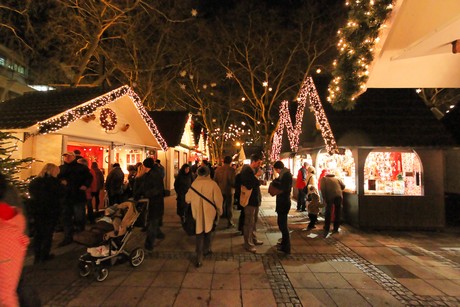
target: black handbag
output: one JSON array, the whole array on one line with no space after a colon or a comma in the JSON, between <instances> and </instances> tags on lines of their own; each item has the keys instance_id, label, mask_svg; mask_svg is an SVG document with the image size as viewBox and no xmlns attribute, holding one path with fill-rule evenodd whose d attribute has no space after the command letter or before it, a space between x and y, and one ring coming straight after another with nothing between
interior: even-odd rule
<instances>
[{"instance_id":1,"label":"black handbag","mask_svg":"<svg viewBox=\"0 0 460 307\"><path fill-rule=\"evenodd\" d=\"M190 236L195 235L196 229L196 222L194 218L192 213L191 204L186 204L184 210L184 215L182 219L182 227L186 233Z\"/></svg>"}]
</instances>

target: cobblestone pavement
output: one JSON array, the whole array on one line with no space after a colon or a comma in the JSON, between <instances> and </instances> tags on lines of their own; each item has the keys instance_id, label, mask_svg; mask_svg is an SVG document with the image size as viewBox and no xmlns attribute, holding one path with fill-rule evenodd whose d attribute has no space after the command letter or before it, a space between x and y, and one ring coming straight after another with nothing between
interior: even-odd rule
<instances>
[{"instance_id":1,"label":"cobblestone pavement","mask_svg":"<svg viewBox=\"0 0 460 307\"><path fill-rule=\"evenodd\" d=\"M243 238L236 229L225 229L226 221L221 221L213 241L213 254L206 257L201 268L194 268L194 237L187 237L180 227L178 218L175 214L175 197L167 197L163 230L167 237L157 242L153 253L149 255L139 267L133 268L127 263L117 263L109 268L109 275L105 281L99 282L92 277L80 277L77 269L78 257L85 252L85 248L74 243L62 248L53 247L56 257L47 263L32 266L32 256L27 256L25 268L25 281L38 292L44 306L460 306L460 248L459 233L454 231L436 232L364 232L345 225L341 228L341 232L325 239L321 235L321 219L317 229L310 232L304 231L309 217L304 213L295 212L295 200L289 219L291 234L292 254L287 256L276 251L276 244L281 235L277 229L274 199L265 194L258 224L258 237L265 243L253 254L243 250ZM128 250L142 246L145 234L136 228L128 244ZM56 233L53 246L57 245L62 234Z\"/></svg>"}]
</instances>

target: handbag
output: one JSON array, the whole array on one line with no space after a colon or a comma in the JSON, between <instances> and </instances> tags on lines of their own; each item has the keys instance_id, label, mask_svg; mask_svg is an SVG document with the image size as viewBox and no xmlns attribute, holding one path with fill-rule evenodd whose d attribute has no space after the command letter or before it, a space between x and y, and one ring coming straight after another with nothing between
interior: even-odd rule
<instances>
[{"instance_id":1,"label":"handbag","mask_svg":"<svg viewBox=\"0 0 460 307\"><path fill-rule=\"evenodd\" d=\"M186 234L190 236L195 235L196 231L196 222L194 218L192 213L191 204L187 203L185 206L184 210L184 214L181 220L182 227L186 233Z\"/></svg>"},{"instance_id":2,"label":"handbag","mask_svg":"<svg viewBox=\"0 0 460 307\"><path fill-rule=\"evenodd\" d=\"M252 191L252 189L248 189L243 185L241 185L240 200L240 204L242 207L246 207L248 205L249 199L251 195Z\"/></svg>"},{"instance_id":3,"label":"handbag","mask_svg":"<svg viewBox=\"0 0 460 307\"><path fill-rule=\"evenodd\" d=\"M273 186L273 181L272 181L269 186L268 191L271 196L275 196L280 194L284 191L278 188L274 185Z\"/></svg>"}]
</instances>

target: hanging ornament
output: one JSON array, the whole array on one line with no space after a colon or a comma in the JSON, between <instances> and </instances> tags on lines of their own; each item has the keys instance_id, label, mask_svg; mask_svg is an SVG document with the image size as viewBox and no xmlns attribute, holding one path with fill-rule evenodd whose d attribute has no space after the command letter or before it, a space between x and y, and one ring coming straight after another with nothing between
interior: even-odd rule
<instances>
[{"instance_id":1,"label":"hanging ornament","mask_svg":"<svg viewBox=\"0 0 460 307\"><path fill-rule=\"evenodd\" d=\"M105 129L103 130L109 131L113 130L117 124L117 117L115 112L109 108L105 108L101 110L100 116L100 120L101 126Z\"/></svg>"}]
</instances>

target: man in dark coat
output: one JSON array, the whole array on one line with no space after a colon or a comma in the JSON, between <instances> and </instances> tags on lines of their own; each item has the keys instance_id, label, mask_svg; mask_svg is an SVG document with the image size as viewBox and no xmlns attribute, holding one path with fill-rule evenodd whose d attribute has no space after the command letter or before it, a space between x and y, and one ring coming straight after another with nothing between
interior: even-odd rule
<instances>
[{"instance_id":1,"label":"man in dark coat","mask_svg":"<svg viewBox=\"0 0 460 307\"><path fill-rule=\"evenodd\" d=\"M240 174L241 181L241 185L248 189L252 189L248 204L244 208L245 217L244 230L244 246L247 251L254 253L257 251L254 245L262 245L263 241L258 240L256 236L256 227L261 199L260 182L258 178L263 174L263 172L260 167L262 161L261 156L257 154L252 154L250 165L243 166Z\"/></svg>"},{"instance_id":2,"label":"man in dark coat","mask_svg":"<svg viewBox=\"0 0 460 307\"><path fill-rule=\"evenodd\" d=\"M278 249L279 250L287 254L290 254L291 250L289 233L288 226L288 214L291 207L290 195L292 188L292 175L287 168L286 169L281 161L278 161L274 163L273 167L276 173L280 174L272 183L276 188L283 191L276 196L276 211L278 216L277 223L278 221L278 226L282 234L282 239L280 245Z\"/></svg>"},{"instance_id":3,"label":"man in dark coat","mask_svg":"<svg viewBox=\"0 0 460 307\"><path fill-rule=\"evenodd\" d=\"M87 167L77 162L76 157L74 152L70 151L63 154L64 163L60 167L58 178L64 186L64 190L62 202L62 220L64 232L64 239L58 246L64 246L70 244L72 241L74 222L78 232L84 230L85 220L86 196L86 191L91 185L92 179L92 175Z\"/></svg>"},{"instance_id":4,"label":"man in dark coat","mask_svg":"<svg viewBox=\"0 0 460 307\"><path fill-rule=\"evenodd\" d=\"M160 169L155 165L155 161L149 157L144 160L142 165L138 171L139 176L135 180L133 196L136 201L142 198L149 198L147 233L145 244L145 249L150 252L153 251L154 242L161 230L160 229L160 222L164 213L164 185Z\"/></svg>"}]
</instances>

